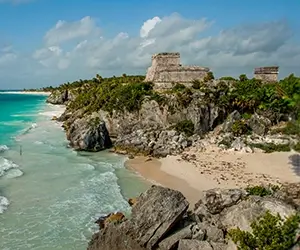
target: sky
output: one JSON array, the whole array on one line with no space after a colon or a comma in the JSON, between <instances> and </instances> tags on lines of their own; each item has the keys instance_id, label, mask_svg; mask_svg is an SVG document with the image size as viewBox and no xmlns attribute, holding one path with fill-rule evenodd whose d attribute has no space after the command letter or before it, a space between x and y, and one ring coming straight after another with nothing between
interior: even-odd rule
<instances>
[{"instance_id":1,"label":"sky","mask_svg":"<svg viewBox=\"0 0 300 250\"><path fill-rule=\"evenodd\" d=\"M79 79L89 79L98 74L104 77L124 74L145 74L151 63L151 55L160 52L180 52L182 64L210 67L216 77L225 76L238 76L245 73L251 78L255 67L276 65L280 67L279 77L283 78L291 73L300 74L300 0L226 0L112 0L108 1L98 0L0 0L0 89L13 89L36 88L50 85L54 86Z\"/></svg>"}]
</instances>

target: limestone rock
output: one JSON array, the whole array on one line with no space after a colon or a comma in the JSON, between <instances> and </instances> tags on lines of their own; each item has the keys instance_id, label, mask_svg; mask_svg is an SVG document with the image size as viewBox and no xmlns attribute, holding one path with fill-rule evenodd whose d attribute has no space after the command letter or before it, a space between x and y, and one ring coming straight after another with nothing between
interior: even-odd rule
<instances>
[{"instance_id":1,"label":"limestone rock","mask_svg":"<svg viewBox=\"0 0 300 250\"><path fill-rule=\"evenodd\" d=\"M268 129L271 125L271 121L267 118L264 117L257 114L253 114L255 115L252 115L248 122L248 125L252 130L255 134L261 135L265 135L268 130Z\"/></svg>"},{"instance_id":2,"label":"limestone rock","mask_svg":"<svg viewBox=\"0 0 300 250\"><path fill-rule=\"evenodd\" d=\"M110 139L109 134L107 130L104 122L99 119L99 117L88 116L84 118L78 119L71 125L67 131L67 138L70 142L70 144L73 148L77 150L94 151L98 151L106 149L112 146L112 143Z\"/></svg>"},{"instance_id":3,"label":"limestone rock","mask_svg":"<svg viewBox=\"0 0 300 250\"><path fill-rule=\"evenodd\" d=\"M230 189L226 190L218 189L213 189L206 191L204 197L204 203L207 208L208 211L212 214L216 214L221 212L224 208L232 206L238 203L242 198L246 196L246 192L242 190L238 189Z\"/></svg>"},{"instance_id":4,"label":"limestone rock","mask_svg":"<svg viewBox=\"0 0 300 250\"><path fill-rule=\"evenodd\" d=\"M184 196L180 192L158 186L153 186L140 196L136 205L132 210L132 235L136 238L140 245L143 245L150 249L161 240L161 239L172 227L177 222L182 218L183 214L187 211L189 204Z\"/></svg>"},{"instance_id":5,"label":"limestone rock","mask_svg":"<svg viewBox=\"0 0 300 250\"><path fill-rule=\"evenodd\" d=\"M180 240L179 243L178 250L213 250L213 249L210 243L206 241L202 241L194 240L182 239L184 240Z\"/></svg>"},{"instance_id":6,"label":"limestone rock","mask_svg":"<svg viewBox=\"0 0 300 250\"><path fill-rule=\"evenodd\" d=\"M293 206L298 210L300 209L300 183L286 183L282 185L282 187L276 193L275 191L274 197L280 199L289 204Z\"/></svg>"},{"instance_id":7,"label":"limestone rock","mask_svg":"<svg viewBox=\"0 0 300 250\"><path fill-rule=\"evenodd\" d=\"M180 192L158 186L153 186L139 197L135 206L133 206L132 211L131 218L121 223L116 225L112 223L95 235L90 243L89 250L98 249L104 250L108 249L112 250L117 249L132 249L136 250L141 249L154 249L167 234L173 230L177 222L180 221L187 210L189 204L184 196ZM171 239L169 244L173 244L172 241Z\"/></svg>"},{"instance_id":8,"label":"limestone rock","mask_svg":"<svg viewBox=\"0 0 300 250\"><path fill-rule=\"evenodd\" d=\"M164 250L170 250L176 248L178 245L179 240L184 239L191 239L192 237L192 229L193 225L190 225L182 229L180 229L168 237L163 240L159 243L159 249Z\"/></svg>"},{"instance_id":9,"label":"limestone rock","mask_svg":"<svg viewBox=\"0 0 300 250\"><path fill-rule=\"evenodd\" d=\"M233 124L234 124L234 122L241 119L241 116L239 112L235 110L236 111L234 111L230 114L228 116L226 120L223 124L223 126L222 130L225 132L231 132Z\"/></svg>"},{"instance_id":10,"label":"limestone rock","mask_svg":"<svg viewBox=\"0 0 300 250\"><path fill-rule=\"evenodd\" d=\"M222 212L220 219L222 225L228 229L238 227L242 230L247 231L251 231L250 224L259 217L261 216L268 210L275 215L278 213L283 218L290 216L297 211L291 206L279 200L269 197L261 197L251 196L236 205L228 208Z\"/></svg>"}]
</instances>

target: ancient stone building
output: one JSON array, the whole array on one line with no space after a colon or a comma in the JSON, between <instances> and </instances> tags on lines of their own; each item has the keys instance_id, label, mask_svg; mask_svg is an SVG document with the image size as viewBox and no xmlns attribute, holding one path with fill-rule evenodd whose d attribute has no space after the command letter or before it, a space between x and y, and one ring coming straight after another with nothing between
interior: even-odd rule
<instances>
[{"instance_id":1,"label":"ancient stone building","mask_svg":"<svg viewBox=\"0 0 300 250\"><path fill-rule=\"evenodd\" d=\"M210 70L209 68L197 66L182 66L180 63L180 53L160 53L152 56L152 65L148 69L145 81L149 81L155 83L155 88L160 89L164 89L171 88L174 83L178 83L187 84L194 80L202 80L207 74Z\"/></svg>"},{"instance_id":2,"label":"ancient stone building","mask_svg":"<svg viewBox=\"0 0 300 250\"><path fill-rule=\"evenodd\" d=\"M254 78L262 80L264 82L277 82L278 78L279 67L277 66L273 66L271 67L263 67L255 68L254 73Z\"/></svg>"}]
</instances>

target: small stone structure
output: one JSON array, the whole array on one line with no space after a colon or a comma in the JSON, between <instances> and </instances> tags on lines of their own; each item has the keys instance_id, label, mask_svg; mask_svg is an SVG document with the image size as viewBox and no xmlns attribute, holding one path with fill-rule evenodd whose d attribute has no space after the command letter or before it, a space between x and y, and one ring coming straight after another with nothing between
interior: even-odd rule
<instances>
[{"instance_id":1,"label":"small stone structure","mask_svg":"<svg viewBox=\"0 0 300 250\"><path fill-rule=\"evenodd\" d=\"M210 69L206 67L194 66L182 66L180 63L180 53L160 53L152 55L152 65L148 69L145 81L153 82L156 89L165 89L172 88L174 83L179 83L186 84L190 83L194 80L202 80L206 76Z\"/></svg>"},{"instance_id":2,"label":"small stone structure","mask_svg":"<svg viewBox=\"0 0 300 250\"><path fill-rule=\"evenodd\" d=\"M268 82L266 83L272 82L276 82L278 81L278 77L279 67L277 66L273 66L269 67L263 67L255 68L254 73L254 78L257 79L261 80L264 82Z\"/></svg>"}]
</instances>

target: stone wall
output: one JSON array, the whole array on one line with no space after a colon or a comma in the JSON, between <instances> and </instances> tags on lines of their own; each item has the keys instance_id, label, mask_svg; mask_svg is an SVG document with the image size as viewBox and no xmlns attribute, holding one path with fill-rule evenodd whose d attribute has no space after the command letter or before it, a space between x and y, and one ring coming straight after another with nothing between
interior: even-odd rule
<instances>
[{"instance_id":1,"label":"stone wall","mask_svg":"<svg viewBox=\"0 0 300 250\"><path fill-rule=\"evenodd\" d=\"M179 83L188 84L194 80L202 80L207 74L210 71L209 68L197 66L182 66L180 63L180 53L160 53L152 56L152 65L148 69L145 81L150 81L154 83L156 89L167 88L171 88L173 83Z\"/></svg>"},{"instance_id":2,"label":"stone wall","mask_svg":"<svg viewBox=\"0 0 300 250\"><path fill-rule=\"evenodd\" d=\"M278 80L278 75L279 67L275 66L271 66L273 67L263 67L255 68L254 73L254 78L261 80L264 82L277 82Z\"/></svg>"}]
</instances>

